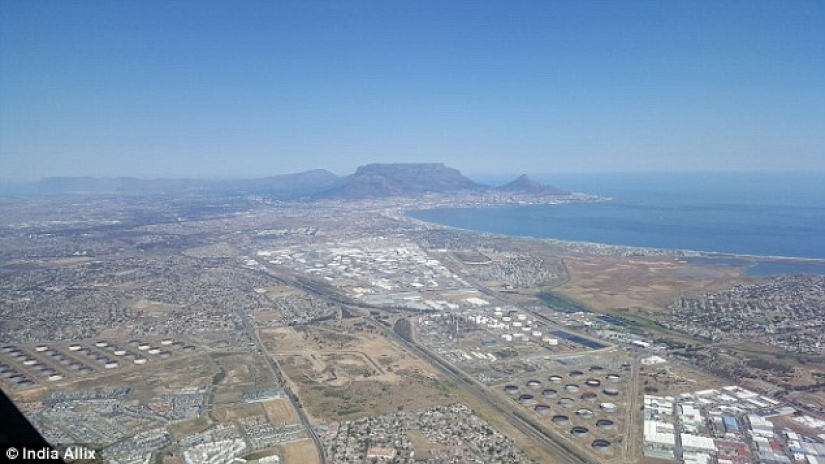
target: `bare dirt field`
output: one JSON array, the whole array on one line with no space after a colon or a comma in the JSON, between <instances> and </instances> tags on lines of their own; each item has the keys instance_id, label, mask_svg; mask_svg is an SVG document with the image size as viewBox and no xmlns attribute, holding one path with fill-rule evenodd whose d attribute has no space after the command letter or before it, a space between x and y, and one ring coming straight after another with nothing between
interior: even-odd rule
<instances>
[{"instance_id":1,"label":"bare dirt field","mask_svg":"<svg viewBox=\"0 0 825 464\"><path fill-rule=\"evenodd\" d=\"M218 421L222 422L231 421L239 419L263 414L264 410L260 403L253 403L251 404L236 404L215 406L212 416Z\"/></svg>"},{"instance_id":2,"label":"bare dirt field","mask_svg":"<svg viewBox=\"0 0 825 464\"><path fill-rule=\"evenodd\" d=\"M448 395L437 380L435 372L426 364L414 357L399 346L364 325L356 326L357 321L345 326L331 325L296 329L291 327L262 330L262 339L290 380L311 418L321 421L350 419L367 415L383 414L405 409L420 409L448 402Z\"/></svg>"},{"instance_id":3,"label":"bare dirt field","mask_svg":"<svg viewBox=\"0 0 825 464\"><path fill-rule=\"evenodd\" d=\"M652 312L662 311L682 293L703 293L728 288L746 279L742 275L742 268L717 266L687 264L663 257L627 257L570 255L565 257L564 261L570 274L570 281L554 289L597 310L606 311L622 308L636 308Z\"/></svg>"},{"instance_id":4,"label":"bare dirt field","mask_svg":"<svg viewBox=\"0 0 825 464\"><path fill-rule=\"evenodd\" d=\"M260 403L273 423L285 423L289 424L298 422L298 417L296 412L289 401L285 399L278 399Z\"/></svg>"},{"instance_id":5,"label":"bare dirt field","mask_svg":"<svg viewBox=\"0 0 825 464\"><path fill-rule=\"evenodd\" d=\"M309 439L306 439L288 443L282 446L283 450L284 464L317 464L318 460L317 451L313 442Z\"/></svg>"},{"instance_id":6,"label":"bare dirt field","mask_svg":"<svg viewBox=\"0 0 825 464\"><path fill-rule=\"evenodd\" d=\"M640 378L641 388L645 393L660 396L675 395L686 392L720 388L730 383L697 370L666 363L664 364L642 366Z\"/></svg>"}]
</instances>

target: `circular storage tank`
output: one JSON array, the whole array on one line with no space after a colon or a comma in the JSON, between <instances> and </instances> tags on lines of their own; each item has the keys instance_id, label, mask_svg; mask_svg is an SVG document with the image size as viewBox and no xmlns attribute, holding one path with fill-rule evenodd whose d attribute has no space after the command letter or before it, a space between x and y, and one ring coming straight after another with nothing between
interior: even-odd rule
<instances>
[{"instance_id":1,"label":"circular storage tank","mask_svg":"<svg viewBox=\"0 0 825 464\"><path fill-rule=\"evenodd\" d=\"M526 382L526 386L533 389L537 389L541 387L541 383L540 381L535 379L531 379Z\"/></svg>"},{"instance_id":2,"label":"circular storage tank","mask_svg":"<svg viewBox=\"0 0 825 464\"><path fill-rule=\"evenodd\" d=\"M148 350L151 347L149 346L151 345L143 343L145 344L140 344L138 345L138 349L142 351Z\"/></svg>"},{"instance_id":3,"label":"circular storage tank","mask_svg":"<svg viewBox=\"0 0 825 464\"><path fill-rule=\"evenodd\" d=\"M133 340L135 339L128 341L128 345L132 347L136 347L140 345L140 341L138 340Z\"/></svg>"},{"instance_id":4,"label":"circular storage tank","mask_svg":"<svg viewBox=\"0 0 825 464\"><path fill-rule=\"evenodd\" d=\"M40 345L35 348L35 350L38 352L42 352L47 350L49 348L45 345Z\"/></svg>"},{"instance_id":5,"label":"circular storage tank","mask_svg":"<svg viewBox=\"0 0 825 464\"><path fill-rule=\"evenodd\" d=\"M605 402L607 403L602 403L600 404L600 408L603 412L608 413L614 413L618 410L616 404L612 403L609 403Z\"/></svg>"},{"instance_id":6,"label":"circular storage tank","mask_svg":"<svg viewBox=\"0 0 825 464\"><path fill-rule=\"evenodd\" d=\"M609 396L618 396L619 394L619 390L616 388L606 388L603 390L604 394L605 394Z\"/></svg>"},{"instance_id":7,"label":"circular storage tank","mask_svg":"<svg viewBox=\"0 0 825 464\"><path fill-rule=\"evenodd\" d=\"M559 406L563 407L564 408L569 408L573 406L574 404L574 400L570 398L560 398L558 402Z\"/></svg>"},{"instance_id":8,"label":"circular storage tank","mask_svg":"<svg viewBox=\"0 0 825 464\"><path fill-rule=\"evenodd\" d=\"M163 351L159 354L160 358L165 359L169 358L172 354L171 352L167 351Z\"/></svg>"},{"instance_id":9,"label":"circular storage tank","mask_svg":"<svg viewBox=\"0 0 825 464\"><path fill-rule=\"evenodd\" d=\"M534 411L540 414L549 414L551 409L549 408L551 407L545 404L539 404L534 407Z\"/></svg>"},{"instance_id":10,"label":"circular storage tank","mask_svg":"<svg viewBox=\"0 0 825 464\"><path fill-rule=\"evenodd\" d=\"M133 360L134 364L143 365L141 364L146 364L147 361L146 358L137 358Z\"/></svg>"},{"instance_id":11,"label":"circular storage tank","mask_svg":"<svg viewBox=\"0 0 825 464\"><path fill-rule=\"evenodd\" d=\"M586 379L585 384L589 387L597 387L601 385L601 384L600 380L591 378L587 380Z\"/></svg>"},{"instance_id":12,"label":"circular storage tank","mask_svg":"<svg viewBox=\"0 0 825 464\"><path fill-rule=\"evenodd\" d=\"M530 404L534 402L534 396L529 394L523 394L519 396L518 401L522 404Z\"/></svg>"},{"instance_id":13,"label":"circular storage tank","mask_svg":"<svg viewBox=\"0 0 825 464\"><path fill-rule=\"evenodd\" d=\"M596 423L597 427L603 430L610 430L615 429L615 424L612 420L606 419L599 419Z\"/></svg>"},{"instance_id":14,"label":"circular storage tank","mask_svg":"<svg viewBox=\"0 0 825 464\"><path fill-rule=\"evenodd\" d=\"M592 410L585 408L581 408L576 411L576 415L581 418L584 419L588 419L592 418L594 414Z\"/></svg>"},{"instance_id":15,"label":"circular storage tank","mask_svg":"<svg viewBox=\"0 0 825 464\"><path fill-rule=\"evenodd\" d=\"M161 341L162 346L163 345L170 345L174 342L173 341L172 339L165 339Z\"/></svg>"},{"instance_id":16,"label":"circular storage tank","mask_svg":"<svg viewBox=\"0 0 825 464\"><path fill-rule=\"evenodd\" d=\"M81 349L81 345L75 344L71 345L69 347L70 352L71 351L77 351Z\"/></svg>"},{"instance_id":17,"label":"circular storage tank","mask_svg":"<svg viewBox=\"0 0 825 464\"><path fill-rule=\"evenodd\" d=\"M593 402L597 399L597 395L595 393L591 392L586 392L581 395L581 399L585 401L592 402Z\"/></svg>"},{"instance_id":18,"label":"circular storage tank","mask_svg":"<svg viewBox=\"0 0 825 464\"><path fill-rule=\"evenodd\" d=\"M154 347L153 347L148 350L148 353L155 355L160 353L160 348Z\"/></svg>"},{"instance_id":19,"label":"circular storage tank","mask_svg":"<svg viewBox=\"0 0 825 464\"><path fill-rule=\"evenodd\" d=\"M519 389L519 387L515 385L506 385L504 388L505 393L509 395L514 395L518 393Z\"/></svg>"},{"instance_id":20,"label":"circular storage tank","mask_svg":"<svg viewBox=\"0 0 825 464\"><path fill-rule=\"evenodd\" d=\"M553 376L549 376L548 380L552 383L561 383L562 381L562 377L557 375L551 375Z\"/></svg>"},{"instance_id":21,"label":"circular storage tank","mask_svg":"<svg viewBox=\"0 0 825 464\"><path fill-rule=\"evenodd\" d=\"M593 441L591 447L600 452L606 452L610 451L612 445L609 441L601 439L598 439Z\"/></svg>"},{"instance_id":22,"label":"circular storage tank","mask_svg":"<svg viewBox=\"0 0 825 464\"><path fill-rule=\"evenodd\" d=\"M557 397L557 391L553 389L546 389L542 391L542 397L547 398L553 398Z\"/></svg>"},{"instance_id":23,"label":"circular storage tank","mask_svg":"<svg viewBox=\"0 0 825 464\"><path fill-rule=\"evenodd\" d=\"M108 342L104 341L99 341L95 343L96 348L97 347L105 347L109 345Z\"/></svg>"},{"instance_id":24,"label":"circular storage tank","mask_svg":"<svg viewBox=\"0 0 825 464\"><path fill-rule=\"evenodd\" d=\"M27 366L31 366L36 364L38 363L37 360L33 359L34 358L30 358L23 361L23 364Z\"/></svg>"},{"instance_id":25,"label":"circular storage tank","mask_svg":"<svg viewBox=\"0 0 825 464\"><path fill-rule=\"evenodd\" d=\"M119 356L124 356L126 353L126 351L121 349L119 349L114 351L114 355Z\"/></svg>"},{"instance_id":26,"label":"circular storage tank","mask_svg":"<svg viewBox=\"0 0 825 464\"><path fill-rule=\"evenodd\" d=\"M569 423L569 419L568 416L564 415L556 415L551 419L555 424L560 425L564 425Z\"/></svg>"},{"instance_id":27,"label":"circular storage tank","mask_svg":"<svg viewBox=\"0 0 825 464\"><path fill-rule=\"evenodd\" d=\"M579 438L583 438L588 436L589 434L589 429L585 427L581 426L576 426L572 428L571 427L570 434L574 437Z\"/></svg>"},{"instance_id":28,"label":"circular storage tank","mask_svg":"<svg viewBox=\"0 0 825 464\"><path fill-rule=\"evenodd\" d=\"M580 389L578 385L572 384L568 384L563 388L568 392L572 392L574 393L579 391Z\"/></svg>"},{"instance_id":29,"label":"circular storage tank","mask_svg":"<svg viewBox=\"0 0 825 464\"><path fill-rule=\"evenodd\" d=\"M78 372L82 374L89 374L93 372L91 368L85 367L81 367Z\"/></svg>"},{"instance_id":30,"label":"circular storage tank","mask_svg":"<svg viewBox=\"0 0 825 464\"><path fill-rule=\"evenodd\" d=\"M594 365L589 368L590 373L591 372L600 372L604 370L604 367L600 365Z\"/></svg>"},{"instance_id":31,"label":"circular storage tank","mask_svg":"<svg viewBox=\"0 0 825 464\"><path fill-rule=\"evenodd\" d=\"M613 382L618 382L621 378L621 376L619 374L611 373L606 376L606 377L608 381Z\"/></svg>"},{"instance_id":32,"label":"circular storage tank","mask_svg":"<svg viewBox=\"0 0 825 464\"><path fill-rule=\"evenodd\" d=\"M195 351L195 347L190 345L188 345L183 348L184 353L185 352L193 352Z\"/></svg>"},{"instance_id":33,"label":"circular storage tank","mask_svg":"<svg viewBox=\"0 0 825 464\"><path fill-rule=\"evenodd\" d=\"M572 378L578 378L583 376L584 374L582 371L578 370L574 370L569 372L569 376Z\"/></svg>"}]
</instances>

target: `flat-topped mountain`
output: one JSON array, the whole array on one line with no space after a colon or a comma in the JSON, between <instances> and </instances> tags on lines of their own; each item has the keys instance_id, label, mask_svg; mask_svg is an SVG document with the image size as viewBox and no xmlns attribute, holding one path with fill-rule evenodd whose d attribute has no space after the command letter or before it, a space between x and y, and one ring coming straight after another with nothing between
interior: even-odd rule
<instances>
[{"instance_id":1,"label":"flat-topped mountain","mask_svg":"<svg viewBox=\"0 0 825 464\"><path fill-rule=\"evenodd\" d=\"M317 196L324 198L359 199L368 198L378 198L392 196L410 196L425 193L439 193L474 190L483 190L489 187L477 183L462 175L458 170L446 167L443 163L404 163L400 164L371 164L359 167L354 174L345 177L340 185L319 193Z\"/></svg>"},{"instance_id":2,"label":"flat-topped mountain","mask_svg":"<svg viewBox=\"0 0 825 464\"><path fill-rule=\"evenodd\" d=\"M539 183L525 174L523 174L511 182L497 188L497 190L504 192L527 194L560 195L566 195L570 193L556 187Z\"/></svg>"}]
</instances>

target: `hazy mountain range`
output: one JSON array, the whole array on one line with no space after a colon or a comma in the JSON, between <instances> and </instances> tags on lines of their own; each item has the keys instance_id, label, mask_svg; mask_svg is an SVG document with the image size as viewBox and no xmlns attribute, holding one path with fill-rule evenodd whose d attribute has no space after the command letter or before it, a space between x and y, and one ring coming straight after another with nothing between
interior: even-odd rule
<instances>
[{"instance_id":1,"label":"hazy mountain range","mask_svg":"<svg viewBox=\"0 0 825 464\"><path fill-rule=\"evenodd\" d=\"M338 176L326 170L319 169L298 173L259 178L222 180L194 179L143 179L128 177L103 178L85 177L53 177L30 183L8 186L4 188L6 194L114 194L131 195L205 193L257 194L280 199L361 199L400 196L414 196L426 193L442 193L476 191L521 194L563 195L569 192L537 182L524 175L498 188L478 183L462 175L460 171L447 167L441 163L403 163L399 164L371 164L359 167L354 174L343 176Z\"/></svg>"}]
</instances>

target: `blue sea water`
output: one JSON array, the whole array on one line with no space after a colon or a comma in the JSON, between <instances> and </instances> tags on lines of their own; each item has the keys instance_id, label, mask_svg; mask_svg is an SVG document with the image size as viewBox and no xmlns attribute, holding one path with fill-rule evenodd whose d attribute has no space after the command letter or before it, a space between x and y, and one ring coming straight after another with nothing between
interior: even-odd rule
<instances>
[{"instance_id":1,"label":"blue sea water","mask_svg":"<svg viewBox=\"0 0 825 464\"><path fill-rule=\"evenodd\" d=\"M619 174L535 176L538 180L569 190L613 198L610 202L560 205L537 205L509 207L418 210L410 213L413 217L460 228L510 235L644 247L728 253L744 255L793 257L825 259L825 173L810 174L806 173L714 173L658 174ZM511 178L479 177L479 181L495 185L506 183Z\"/></svg>"}]
</instances>

